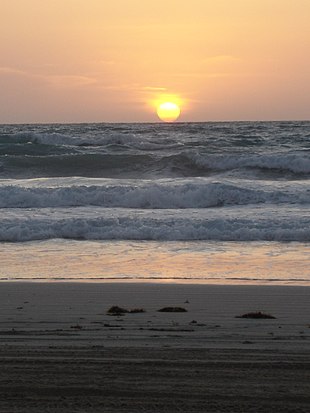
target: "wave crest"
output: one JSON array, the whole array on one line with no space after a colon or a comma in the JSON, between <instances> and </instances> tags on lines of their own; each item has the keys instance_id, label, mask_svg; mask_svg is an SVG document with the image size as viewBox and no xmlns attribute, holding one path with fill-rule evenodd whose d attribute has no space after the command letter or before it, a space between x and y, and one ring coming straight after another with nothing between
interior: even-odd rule
<instances>
[{"instance_id":1,"label":"wave crest","mask_svg":"<svg viewBox=\"0 0 310 413\"><path fill-rule=\"evenodd\" d=\"M307 183L301 183L292 185L286 183L278 184L276 189L263 183L257 183L255 188L243 183L208 181L201 179L188 181L184 180L176 181L163 180L155 182L149 181L138 182L134 181L123 183L116 180L103 180L97 185L87 185L80 178L80 184L73 183L65 184L64 179L62 185L52 184L53 180L46 180L44 185L37 186L9 185L0 185L0 208L38 208L95 205L93 206L151 209L205 208L229 205L244 205L265 203L274 204L290 203L295 204L310 204L310 194L307 188Z\"/></svg>"},{"instance_id":2,"label":"wave crest","mask_svg":"<svg viewBox=\"0 0 310 413\"><path fill-rule=\"evenodd\" d=\"M245 218L243 208L227 208L227 214L223 216L214 211L210 212L206 210L199 212L197 210L184 212L180 211L176 214L172 211L146 211L136 210L133 215L127 210L88 208L63 209L44 211L40 210L24 211L11 211L7 214L2 214L1 225L0 241L19 242L23 241L59 238L98 240L162 240L166 241L175 240L205 240L228 241L295 241L306 242L310 241L310 220L306 213L306 209L302 210L298 207L293 213L293 208L279 207L248 210Z\"/></svg>"}]
</instances>

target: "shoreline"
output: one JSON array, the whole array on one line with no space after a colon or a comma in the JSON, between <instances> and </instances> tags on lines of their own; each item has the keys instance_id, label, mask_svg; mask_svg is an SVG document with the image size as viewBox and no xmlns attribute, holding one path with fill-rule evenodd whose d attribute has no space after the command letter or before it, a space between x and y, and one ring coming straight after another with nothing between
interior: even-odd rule
<instances>
[{"instance_id":1,"label":"shoreline","mask_svg":"<svg viewBox=\"0 0 310 413\"><path fill-rule=\"evenodd\" d=\"M199 284L226 285L301 285L310 286L309 271L309 260L310 248L309 244L291 243L287 244L277 243L212 242L202 241L196 242L110 241L80 241L55 239L53 240L33 242L22 244L1 244L0 259L2 266L0 273L0 283L13 281L70 282L161 283Z\"/></svg>"},{"instance_id":2,"label":"shoreline","mask_svg":"<svg viewBox=\"0 0 310 413\"><path fill-rule=\"evenodd\" d=\"M21 279L0 279L0 285L5 284L37 284L55 284L53 283L65 284L127 284L166 285L208 286L247 287L295 287L310 288L310 286L308 282L304 284L297 284L295 282L285 284L281 281L270 281L264 283L259 281L255 282L251 280L247 282L244 280L237 280L234 282L226 282L221 283L216 280L213 282L209 278L208 280L194 279L161 279L157 278L151 279L133 279L129 278L119 279L96 278L92 279L38 279L40 278L32 279L27 279L23 278Z\"/></svg>"}]
</instances>

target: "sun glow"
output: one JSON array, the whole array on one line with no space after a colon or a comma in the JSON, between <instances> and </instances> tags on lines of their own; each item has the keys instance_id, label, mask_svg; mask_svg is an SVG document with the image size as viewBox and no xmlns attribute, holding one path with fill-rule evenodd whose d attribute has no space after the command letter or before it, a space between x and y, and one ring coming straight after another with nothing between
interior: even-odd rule
<instances>
[{"instance_id":1,"label":"sun glow","mask_svg":"<svg viewBox=\"0 0 310 413\"><path fill-rule=\"evenodd\" d=\"M179 118L181 112L180 108L176 103L172 102L164 102L160 104L159 104L157 108L157 114L160 119L165 122L173 122Z\"/></svg>"}]
</instances>

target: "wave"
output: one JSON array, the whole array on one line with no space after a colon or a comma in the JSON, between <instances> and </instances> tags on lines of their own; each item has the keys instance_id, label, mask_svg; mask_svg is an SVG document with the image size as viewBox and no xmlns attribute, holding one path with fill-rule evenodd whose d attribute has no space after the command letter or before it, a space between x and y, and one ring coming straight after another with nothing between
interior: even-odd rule
<instances>
[{"instance_id":1,"label":"wave","mask_svg":"<svg viewBox=\"0 0 310 413\"><path fill-rule=\"evenodd\" d=\"M268 176L272 173L272 177L282 177L286 175L299 178L310 174L310 155L304 152L273 154L229 154L225 155L213 154L202 155L192 151L185 151L177 154L167 155L156 153L97 153L99 152L56 154L50 151L43 156L31 156L27 155L5 156L0 156L1 172L2 176L20 177L74 176L99 177L120 177L143 178L155 176L160 177L172 177L209 176L221 173L237 173L241 176L247 176L250 171L259 177Z\"/></svg>"},{"instance_id":2,"label":"wave","mask_svg":"<svg viewBox=\"0 0 310 413\"><path fill-rule=\"evenodd\" d=\"M184 154L183 157L193 163L193 166L201 170L212 170L223 171L246 168L266 170L276 170L284 172L286 171L298 174L310 174L310 155L303 153L282 153L260 154L245 154L209 155L203 155L196 153L194 154Z\"/></svg>"},{"instance_id":3,"label":"wave","mask_svg":"<svg viewBox=\"0 0 310 413\"><path fill-rule=\"evenodd\" d=\"M87 140L82 138L77 137L54 132L52 133L41 133L29 131L27 132L19 132L11 134L0 134L0 144L37 144L52 146L64 146L68 145L77 146L87 142Z\"/></svg>"},{"instance_id":4,"label":"wave","mask_svg":"<svg viewBox=\"0 0 310 413\"><path fill-rule=\"evenodd\" d=\"M134 154L130 155L124 154L109 154L92 153L88 154L66 154L46 156L25 156L2 157L0 161L2 176L33 178L38 176L41 177L80 176L93 177L118 177L131 175L133 176L140 176L143 171L147 174L148 166L155 161L151 156L142 154Z\"/></svg>"},{"instance_id":5,"label":"wave","mask_svg":"<svg viewBox=\"0 0 310 413\"><path fill-rule=\"evenodd\" d=\"M203 123L194 123L156 124L147 123L137 124L62 124L28 125L2 125L0 132L0 145L5 143L10 144L14 143L19 144L33 143L38 145L79 146L107 146L111 145L147 149L162 147L164 149L168 147L180 148L184 146L188 148L198 146L208 148L217 147L220 151L224 148L251 148L255 150L260 147L271 148L289 148L293 150L297 147L309 148L309 140L310 122L211 122Z\"/></svg>"},{"instance_id":6,"label":"wave","mask_svg":"<svg viewBox=\"0 0 310 413\"><path fill-rule=\"evenodd\" d=\"M218 174L236 174L245 177L250 173L253 178L279 178L286 177L299 179L310 175L309 123L294 124L268 123L234 123L204 124L146 125L140 124L106 125L102 124L76 125L24 125L3 127L0 133L0 172L2 177L37 177L70 176L136 178L159 177L181 177L210 176Z\"/></svg>"},{"instance_id":7,"label":"wave","mask_svg":"<svg viewBox=\"0 0 310 413\"><path fill-rule=\"evenodd\" d=\"M154 139L154 135L149 137L144 135L133 133L124 133L108 130L100 133L92 134L83 134L82 136L65 134L58 133L18 132L14 134L0 134L0 145L10 145L12 146L33 144L33 146L46 146L51 147L56 146L61 147L65 147L69 146L74 147L101 147L111 148L115 147L122 148L130 148L142 150L151 150L164 149L179 148L184 145L176 139L170 138L165 136L164 139Z\"/></svg>"},{"instance_id":8,"label":"wave","mask_svg":"<svg viewBox=\"0 0 310 413\"><path fill-rule=\"evenodd\" d=\"M280 183L269 185L262 182L256 182L253 189L253 183L237 181L218 182L200 179L184 180L130 181L124 182L117 180L98 180L101 184L86 184L87 179L65 180L48 180L39 180L21 181L22 184L6 185L4 180L0 186L0 208L41 208L50 207L85 206L89 205L105 207L115 207L149 209L207 208L212 207L220 207L230 205L245 205L265 203L274 204L310 204L310 194L307 181L292 184L286 183Z\"/></svg>"},{"instance_id":9,"label":"wave","mask_svg":"<svg viewBox=\"0 0 310 413\"><path fill-rule=\"evenodd\" d=\"M192 210L185 213L166 210L165 213L153 211L134 210L134 214L126 210L89 208L61 209L44 211L36 210L21 211L11 210L8 214L2 212L0 241L15 242L56 238L90 240L162 240L166 241L179 240L251 241L289 241L310 242L310 219L308 209L278 208L260 208L246 209L246 217L243 208L227 210L225 215L204 210L203 214L196 210Z\"/></svg>"}]
</instances>

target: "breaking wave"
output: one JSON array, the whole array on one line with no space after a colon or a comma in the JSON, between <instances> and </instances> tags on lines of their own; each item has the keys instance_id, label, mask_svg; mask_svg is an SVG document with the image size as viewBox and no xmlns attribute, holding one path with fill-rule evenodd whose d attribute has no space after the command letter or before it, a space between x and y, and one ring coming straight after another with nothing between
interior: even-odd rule
<instances>
[{"instance_id":1,"label":"breaking wave","mask_svg":"<svg viewBox=\"0 0 310 413\"><path fill-rule=\"evenodd\" d=\"M63 180L57 186L57 181L45 180L44 184L39 180L31 184L5 185L5 180L0 187L0 208L36 208L78 206L85 206L89 205L105 207L115 207L149 209L205 208L214 207L220 207L228 205L245 205L265 203L270 204L310 204L310 192L306 181L299 181L298 184L278 183L276 187L260 182L256 182L255 188L248 182L226 182L208 181L203 179L187 180L128 181L124 182L117 180L98 180L99 184L87 183L87 179L77 179L73 182Z\"/></svg>"},{"instance_id":2,"label":"breaking wave","mask_svg":"<svg viewBox=\"0 0 310 413\"><path fill-rule=\"evenodd\" d=\"M295 211L291 208L269 208L248 210L245 218L243 208L236 209L232 207L226 211L224 216L215 211L201 210L186 210L186 212L166 210L164 214L160 211L151 211L135 210L135 214L114 209L83 208L67 209L58 209L21 211L11 210L9 214L2 214L1 225L0 241L16 242L57 238L89 240L162 240L166 241L177 240L207 240L230 241L299 241L306 242L310 241L310 217L301 214L300 207Z\"/></svg>"}]
</instances>

